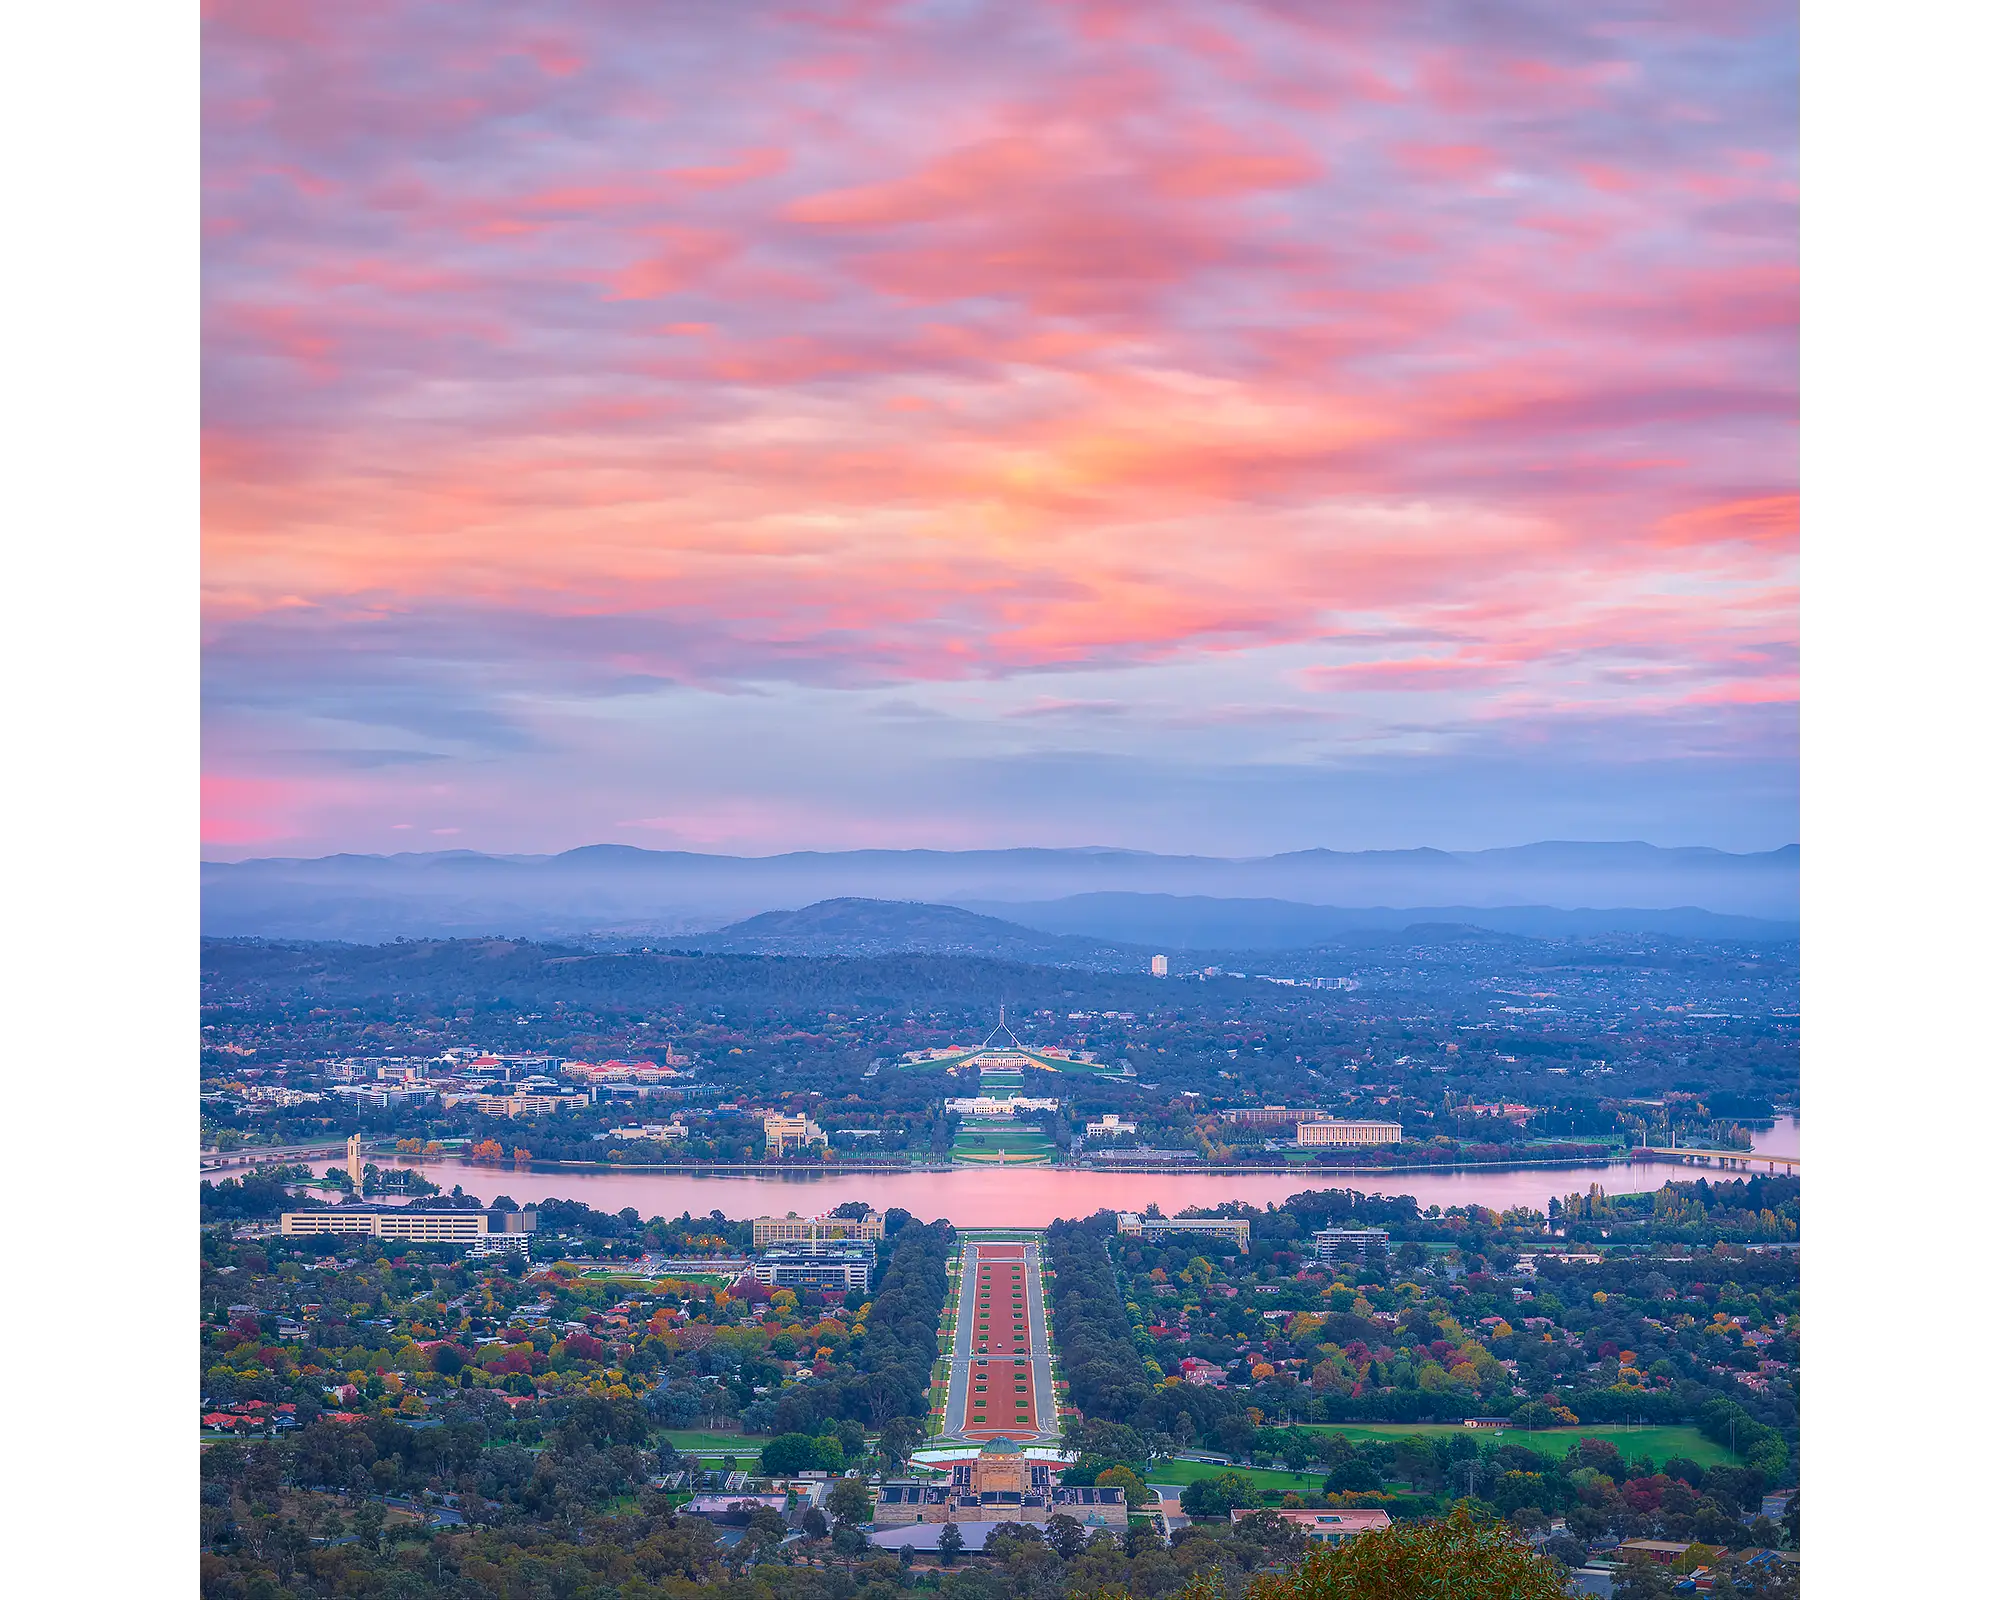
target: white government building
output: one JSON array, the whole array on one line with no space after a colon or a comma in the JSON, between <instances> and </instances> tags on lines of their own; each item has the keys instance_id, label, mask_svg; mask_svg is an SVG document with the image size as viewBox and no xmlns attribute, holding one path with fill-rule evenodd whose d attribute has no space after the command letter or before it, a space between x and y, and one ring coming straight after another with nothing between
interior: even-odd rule
<instances>
[{"instance_id":1,"label":"white government building","mask_svg":"<svg viewBox=\"0 0 2000 1600\"><path fill-rule=\"evenodd\" d=\"M947 1114L977 1117L1012 1117L1023 1111L1056 1111L1060 1102L1053 1098L1011 1097L982 1096L947 1098L943 1103Z\"/></svg>"},{"instance_id":2,"label":"white government building","mask_svg":"<svg viewBox=\"0 0 2000 1600\"><path fill-rule=\"evenodd\" d=\"M1399 1143L1403 1131L1399 1122L1322 1119L1302 1122L1298 1125L1297 1142L1300 1146L1355 1146Z\"/></svg>"}]
</instances>

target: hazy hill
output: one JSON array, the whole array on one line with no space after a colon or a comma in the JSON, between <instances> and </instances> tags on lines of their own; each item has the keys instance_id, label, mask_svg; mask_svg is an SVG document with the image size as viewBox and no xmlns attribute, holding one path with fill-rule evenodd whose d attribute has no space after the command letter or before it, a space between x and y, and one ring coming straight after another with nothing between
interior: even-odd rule
<instances>
[{"instance_id":1,"label":"hazy hill","mask_svg":"<svg viewBox=\"0 0 2000 1600\"><path fill-rule=\"evenodd\" d=\"M712 933L684 940L688 945L707 951L773 954L865 956L905 953L969 955L1041 964L1090 967L1105 970L1141 970L1146 964L1145 952L1091 938L1042 931L956 907L854 898L835 898L798 909L767 912Z\"/></svg>"},{"instance_id":2,"label":"hazy hill","mask_svg":"<svg viewBox=\"0 0 2000 1600\"><path fill-rule=\"evenodd\" d=\"M362 940L496 934L543 937L616 932L659 935L713 930L774 909L852 897L1000 909L1106 894L1284 901L1318 907L1445 908L1685 908L1790 922L1798 917L1798 847L1751 854L1622 843L1547 843L1500 850L1309 851L1242 860L1113 850L861 851L738 857L599 845L551 856L493 856L470 852L257 860L203 864L203 930L211 935Z\"/></svg>"},{"instance_id":3,"label":"hazy hill","mask_svg":"<svg viewBox=\"0 0 2000 1600\"><path fill-rule=\"evenodd\" d=\"M1564 909L1532 905L1485 907L1343 908L1269 899L1249 900L1115 893L1084 894L1050 902L981 904L974 909L1003 914L1027 928L1153 946L1163 950L1266 950L1302 948L1361 932L1406 930L1417 924L1458 924L1538 938L1567 937L1611 933L1647 933L1708 940L1785 941L1799 936L1796 922L1722 914L1690 906L1663 908Z\"/></svg>"}]
</instances>

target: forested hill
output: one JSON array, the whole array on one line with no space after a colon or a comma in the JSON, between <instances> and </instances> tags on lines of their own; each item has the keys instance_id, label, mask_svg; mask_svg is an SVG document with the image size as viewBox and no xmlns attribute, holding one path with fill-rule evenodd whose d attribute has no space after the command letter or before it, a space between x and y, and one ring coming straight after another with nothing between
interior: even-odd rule
<instances>
[{"instance_id":1,"label":"forested hill","mask_svg":"<svg viewBox=\"0 0 2000 1600\"><path fill-rule=\"evenodd\" d=\"M992 959L938 954L826 957L661 952L597 953L566 946L507 940L406 941L383 945L287 944L208 940L202 946L202 986L208 1003L233 1006L288 1005L304 1002L359 1007L376 1000L440 1008L498 1005L537 1010L562 1003L601 1012L650 1011L694 1004L785 1007L794 1005L889 1006L956 1004L987 1015L1003 1003L1016 1010L1156 1007L1163 996L1158 981L1135 973L1092 972Z\"/></svg>"},{"instance_id":2,"label":"forested hill","mask_svg":"<svg viewBox=\"0 0 2000 1600\"><path fill-rule=\"evenodd\" d=\"M840 897L797 909L767 912L715 932L680 941L705 951L764 954L873 956L906 953L960 955L1127 972L1145 971L1151 948L1039 930L953 906Z\"/></svg>"}]
</instances>

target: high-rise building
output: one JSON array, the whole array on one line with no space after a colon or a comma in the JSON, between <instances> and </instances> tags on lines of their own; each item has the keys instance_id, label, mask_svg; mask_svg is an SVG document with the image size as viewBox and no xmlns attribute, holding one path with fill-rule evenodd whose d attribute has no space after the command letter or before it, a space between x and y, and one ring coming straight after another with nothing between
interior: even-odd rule
<instances>
[{"instance_id":1,"label":"high-rise building","mask_svg":"<svg viewBox=\"0 0 2000 1600\"><path fill-rule=\"evenodd\" d=\"M1157 954L1152 957L1151 964L1152 975L1156 977L1164 977L1168 975L1168 957L1163 954Z\"/></svg>"}]
</instances>

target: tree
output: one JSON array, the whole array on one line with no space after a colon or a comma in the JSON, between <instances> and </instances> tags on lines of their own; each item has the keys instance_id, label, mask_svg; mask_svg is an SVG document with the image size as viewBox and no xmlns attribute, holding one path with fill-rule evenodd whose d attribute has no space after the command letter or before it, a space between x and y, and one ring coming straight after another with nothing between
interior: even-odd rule
<instances>
[{"instance_id":1,"label":"tree","mask_svg":"<svg viewBox=\"0 0 2000 1600\"><path fill-rule=\"evenodd\" d=\"M1182 1490L1180 1501L1183 1510L1188 1516L1203 1517L1225 1516L1232 1509L1253 1507L1260 1503L1261 1495L1255 1480L1243 1473L1225 1472L1213 1476L1196 1479Z\"/></svg>"},{"instance_id":2,"label":"tree","mask_svg":"<svg viewBox=\"0 0 2000 1600\"><path fill-rule=\"evenodd\" d=\"M910 1455L920 1444L923 1436L921 1425L913 1418L905 1416L891 1417L883 1426L879 1443L879 1452L892 1469L899 1470L908 1460Z\"/></svg>"},{"instance_id":3,"label":"tree","mask_svg":"<svg viewBox=\"0 0 2000 1600\"><path fill-rule=\"evenodd\" d=\"M748 1514L745 1539L760 1555L778 1546L785 1536L785 1526L782 1516L769 1505L756 1505Z\"/></svg>"},{"instance_id":4,"label":"tree","mask_svg":"<svg viewBox=\"0 0 2000 1600\"><path fill-rule=\"evenodd\" d=\"M832 1536L834 1550L849 1564L850 1571L854 1559L867 1548L867 1536L857 1527L842 1525L836 1527Z\"/></svg>"},{"instance_id":5,"label":"tree","mask_svg":"<svg viewBox=\"0 0 2000 1600\"><path fill-rule=\"evenodd\" d=\"M938 1546L942 1565L951 1566L964 1547L964 1541L961 1531L955 1522L946 1522L940 1529Z\"/></svg>"},{"instance_id":6,"label":"tree","mask_svg":"<svg viewBox=\"0 0 2000 1600\"><path fill-rule=\"evenodd\" d=\"M809 1541L818 1541L827 1537L829 1529L827 1518L817 1506L808 1508L801 1518L801 1530Z\"/></svg>"},{"instance_id":7,"label":"tree","mask_svg":"<svg viewBox=\"0 0 2000 1600\"><path fill-rule=\"evenodd\" d=\"M1563 1600L1570 1581L1566 1567L1535 1552L1506 1524L1478 1522L1462 1506L1449 1519L1395 1522L1387 1529L1364 1533L1335 1546L1314 1545L1290 1571L1253 1578L1247 1600Z\"/></svg>"},{"instance_id":8,"label":"tree","mask_svg":"<svg viewBox=\"0 0 2000 1600\"><path fill-rule=\"evenodd\" d=\"M373 1550L377 1548L386 1517L385 1509L378 1501L366 1500L355 1511L352 1518L352 1526L356 1537L365 1549Z\"/></svg>"},{"instance_id":9,"label":"tree","mask_svg":"<svg viewBox=\"0 0 2000 1600\"><path fill-rule=\"evenodd\" d=\"M1084 1550L1087 1540L1082 1525L1077 1519L1065 1513L1058 1512L1050 1517L1046 1530L1046 1538L1050 1547L1064 1561L1072 1560Z\"/></svg>"},{"instance_id":10,"label":"tree","mask_svg":"<svg viewBox=\"0 0 2000 1600\"><path fill-rule=\"evenodd\" d=\"M1158 1528L1149 1515L1129 1518L1125 1531L1123 1543L1124 1553L1128 1559L1136 1559L1150 1552L1157 1551L1162 1543Z\"/></svg>"},{"instance_id":11,"label":"tree","mask_svg":"<svg viewBox=\"0 0 2000 1600\"><path fill-rule=\"evenodd\" d=\"M1144 1481L1128 1467L1121 1463L1097 1473L1096 1482L1097 1487L1114 1487L1123 1490L1126 1507L1132 1509L1142 1508L1150 1498Z\"/></svg>"},{"instance_id":12,"label":"tree","mask_svg":"<svg viewBox=\"0 0 2000 1600\"><path fill-rule=\"evenodd\" d=\"M762 1471L770 1476L790 1476L803 1471L818 1469L822 1464L822 1441L801 1433L789 1433L778 1436L762 1447L759 1458ZM733 1461L726 1461L725 1465L733 1469Z\"/></svg>"},{"instance_id":13,"label":"tree","mask_svg":"<svg viewBox=\"0 0 2000 1600\"><path fill-rule=\"evenodd\" d=\"M1613 1581L1613 1600L1667 1600L1674 1592L1674 1579L1665 1568L1649 1560L1643 1558L1620 1563Z\"/></svg>"},{"instance_id":14,"label":"tree","mask_svg":"<svg viewBox=\"0 0 2000 1600\"><path fill-rule=\"evenodd\" d=\"M827 1510L841 1526L855 1527L869 1518L872 1503L867 1484L860 1478L843 1478L833 1486L825 1502Z\"/></svg>"}]
</instances>

